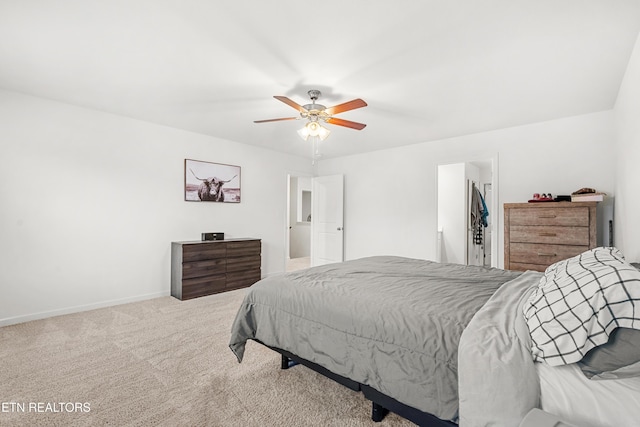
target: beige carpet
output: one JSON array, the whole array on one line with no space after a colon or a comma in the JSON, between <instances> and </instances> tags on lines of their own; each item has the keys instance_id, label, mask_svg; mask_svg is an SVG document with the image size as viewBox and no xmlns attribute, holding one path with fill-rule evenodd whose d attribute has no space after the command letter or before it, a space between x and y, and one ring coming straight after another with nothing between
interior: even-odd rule
<instances>
[{"instance_id":1,"label":"beige carpet","mask_svg":"<svg viewBox=\"0 0 640 427\"><path fill-rule=\"evenodd\" d=\"M280 371L280 355L254 342L249 343L244 361L240 365L228 348L230 326L246 289L182 302L168 297L36 321L0 328L0 426L341 426L410 426L414 425L391 413L379 425L370 420L371 405L359 393L351 391L302 366Z\"/></svg>"},{"instance_id":2,"label":"beige carpet","mask_svg":"<svg viewBox=\"0 0 640 427\"><path fill-rule=\"evenodd\" d=\"M310 266L310 257L300 257L298 258L291 258L287 260L286 266L286 270L287 272L300 270L305 268L309 268Z\"/></svg>"}]
</instances>

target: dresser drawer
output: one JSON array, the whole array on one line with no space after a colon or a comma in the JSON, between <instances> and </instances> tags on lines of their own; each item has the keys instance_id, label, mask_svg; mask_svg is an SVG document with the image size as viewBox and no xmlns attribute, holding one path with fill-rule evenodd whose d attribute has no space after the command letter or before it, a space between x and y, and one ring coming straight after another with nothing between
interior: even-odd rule
<instances>
[{"instance_id":1,"label":"dresser drawer","mask_svg":"<svg viewBox=\"0 0 640 427\"><path fill-rule=\"evenodd\" d=\"M256 268L258 269L245 270L231 273L227 273L227 279L226 285L227 289L232 289L251 286L252 285L261 279L261 272L260 268Z\"/></svg>"},{"instance_id":2,"label":"dresser drawer","mask_svg":"<svg viewBox=\"0 0 640 427\"><path fill-rule=\"evenodd\" d=\"M226 271L227 273L248 270L253 270L261 268L261 259L254 256L246 256L248 257L227 258Z\"/></svg>"},{"instance_id":3,"label":"dresser drawer","mask_svg":"<svg viewBox=\"0 0 640 427\"><path fill-rule=\"evenodd\" d=\"M588 246L572 245L559 245L547 244L525 243L511 243L509 257L510 269L518 269L513 264L530 264L547 266L551 264L574 256L588 250Z\"/></svg>"},{"instance_id":4,"label":"dresser drawer","mask_svg":"<svg viewBox=\"0 0 640 427\"><path fill-rule=\"evenodd\" d=\"M220 274L224 275L226 271L226 259L215 259L192 262L184 262L182 266L182 278L192 278Z\"/></svg>"},{"instance_id":5,"label":"dresser drawer","mask_svg":"<svg viewBox=\"0 0 640 427\"><path fill-rule=\"evenodd\" d=\"M191 244L183 246L183 255L182 253L183 262L197 261L218 258L226 258L226 245L223 243L204 243L202 244Z\"/></svg>"},{"instance_id":6,"label":"dresser drawer","mask_svg":"<svg viewBox=\"0 0 640 427\"><path fill-rule=\"evenodd\" d=\"M512 225L510 229L510 242L533 243L555 244L568 245L581 245L588 246L590 241L589 227L574 227L552 226L538 226Z\"/></svg>"},{"instance_id":7,"label":"dresser drawer","mask_svg":"<svg viewBox=\"0 0 640 427\"><path fill-rule=\"evenodd\" d=\"M541 272L545 272L545 271L548 266L546 265L538 264L516 263L512 263L511 262L509 270L521 271L525 271L529 270Z\"/></svg>"},{"instance_id":8,"label":"dresser drawer","mask_svg":"<svg viewBox=\"0 0 640 427\"><path fill-rule=\"evenodd\" d=\"M511 226L517 225L536 226L534 225L547 226L578 226L589 227L589 207L568 207L566 208L515 208L510 210L510 217L509 221Z\"/></svg>"},{"instance_id":9,"label":"dresser drawer","mask_svg":"<svg viewBox=\"0 0 640 427\"><path fill-rule=\"evenodd\" d=\"M258 239L258 241L243 241L227 242L227 251L226 256L230 258L233 257L255 256L261 254L261 243Z\"/></svg>"},{"instance_id":10,"label":"dresser drawer","mask_svg":"<svg viewBox=\"0 0 640 427\"><path fill-rule=\"evenodd\" d=\"M184 300L212 294L218 292L224 291L226 286L226 278L224 274L220 275L217 275L191 279L185 279L182 283L182 299Z\"/></svg>"}]
</instances>

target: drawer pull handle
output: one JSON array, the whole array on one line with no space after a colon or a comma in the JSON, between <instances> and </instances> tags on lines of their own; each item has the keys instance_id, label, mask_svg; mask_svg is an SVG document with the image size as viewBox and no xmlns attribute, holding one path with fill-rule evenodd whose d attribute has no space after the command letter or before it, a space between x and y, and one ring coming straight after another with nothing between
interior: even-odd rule
<instances>
[{"instance_id":1,"label":"drawer pull handle","mask_svg":"<svg viewBox=\"0 0 640 427\"><path fill-rule=\"evenodd\" d=\"M557 255L554 253L539 253L536 255L540 256L549 257L554 257Z\"/></svg>"},{"instance_id":2,"label":"drawer pull handle","mask_svg":"<svg viewBox=\"0 0 640 427\"><path fill-rule=\"evenodd\" d=\"M547 237L554 237L558 235L555 233L539 233L540 236Z\"/></svg>"},{"instance_id":3,"label":"drawer pull handle","mask_svg":"<svg viewBox=\"0 0 640 427\"><path fill-rule=\"evenodd\" d=\"M540 215L539 218L556 218L556 215Z\"/></svg>"}]
</instances>

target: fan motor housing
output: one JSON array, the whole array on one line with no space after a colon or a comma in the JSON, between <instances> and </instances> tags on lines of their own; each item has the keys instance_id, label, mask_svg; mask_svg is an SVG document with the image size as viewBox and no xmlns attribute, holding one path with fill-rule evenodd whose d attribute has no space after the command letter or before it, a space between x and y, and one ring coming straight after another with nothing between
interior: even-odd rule
<instances>
[{"instance_id":1,"label":"fan motor housing","mask_svg":"<svg viewBox=\"0 0 640 427\"><path fill-rule=\"evenodd\" d=\"M311 99L315 101L316 100L320 97L321 93L321 91L312 89L307 92L310 98Z\"/></svg>"}]
</instances>

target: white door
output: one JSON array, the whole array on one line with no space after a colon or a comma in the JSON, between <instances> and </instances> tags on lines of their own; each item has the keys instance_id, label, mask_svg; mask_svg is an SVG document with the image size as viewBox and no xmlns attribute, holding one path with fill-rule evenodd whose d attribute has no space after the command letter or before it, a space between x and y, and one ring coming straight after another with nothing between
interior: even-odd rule
<instances>
[{"instance_id":1,"label":"white door","mask_svg":"<svg viewBox=\"0 0 640 427\"><path fill-rule=\"evenodd\" d=\"M312 185L311 243L311 265L314 266L343 261L343 202L344 182L343 175L331 175L313 178Z\"/></svg>"}]
</instances>

